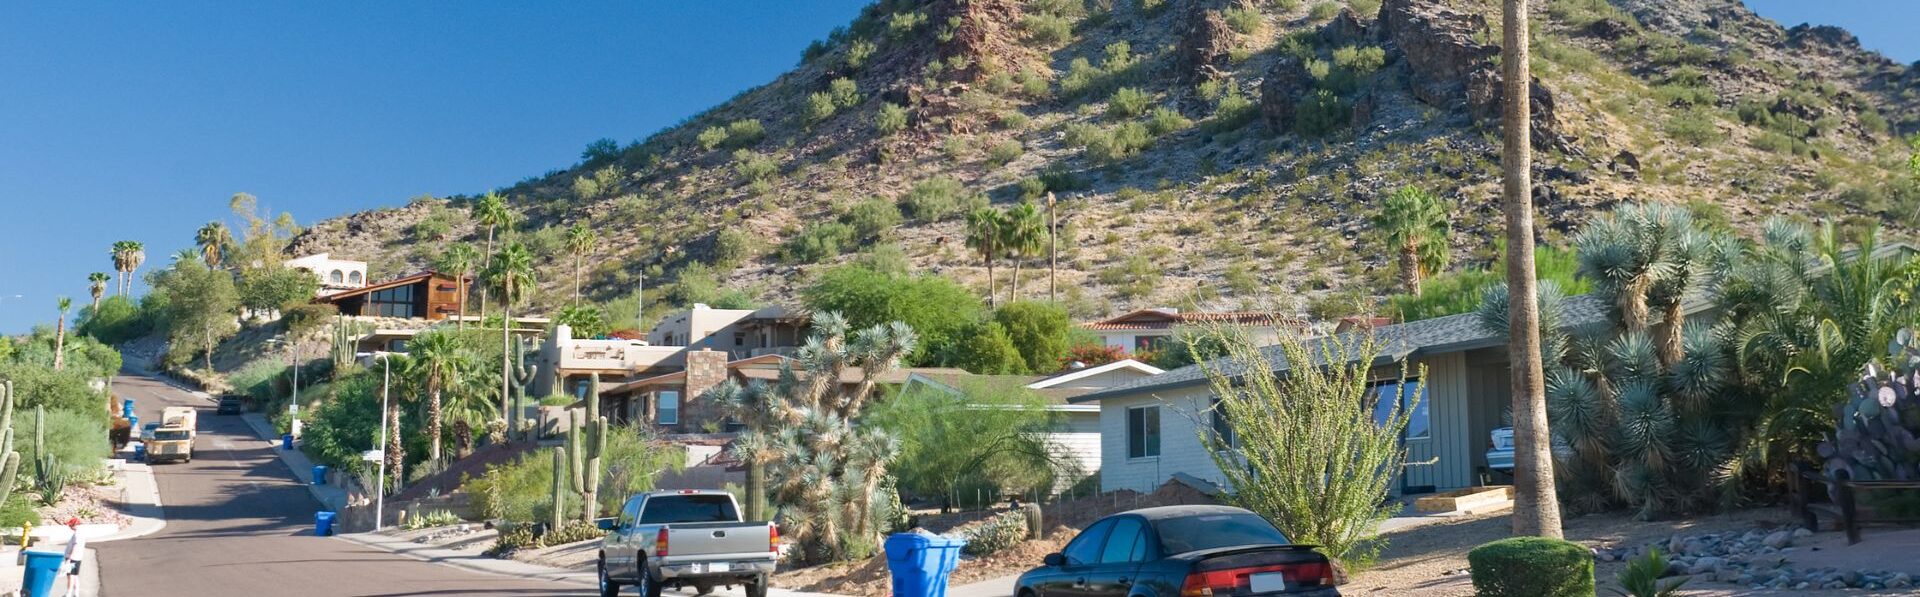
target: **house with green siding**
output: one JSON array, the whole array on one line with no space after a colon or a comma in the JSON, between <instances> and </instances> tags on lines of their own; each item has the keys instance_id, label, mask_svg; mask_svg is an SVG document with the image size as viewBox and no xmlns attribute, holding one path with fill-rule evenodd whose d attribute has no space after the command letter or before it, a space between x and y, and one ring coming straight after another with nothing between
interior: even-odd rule
<instances>
[{"instance_id":1,"label":"house with green siding","mask_svg":"<svg viewBox=\"0 0 1920 597\"><path fill-rule=\"evenodd\" d=\"M1508 425L1511 394L1505 334L1484 327L1476 314L1469 313L1383 326L1307 340L1308 353L1321 357L1324 342L1356 342L1362 334L1374 334L1380 353L1372 369L1385 415L1396 404L1414 404L1404 441L1407 459L1395 492L1405 494L1455 489L1504 480L1488 471L1485 457L1492 429ZM1149 492L1180 473L1221 485L1226 482L1201 439L1201 433L1222 433L1228 428L1217 412L1209 378L1201 366L1189 366L1070 399L1075 404L1098 404L1101 450L1100 485L1105 492L1124 489ZM1606 325L1608 304L1590 294L1567 299L1562 306L1561 325L1574 332ZM1291 366L1279 346L1258 349L1276 374L1284 375ZM1246 368L1229 358L1205 365L1232 377ZM1705 300L1688 302L1689 317L1704 313L1711 306ZM1401 383L1403 365L1408 379Z\"/></svg>"}]
</instances>

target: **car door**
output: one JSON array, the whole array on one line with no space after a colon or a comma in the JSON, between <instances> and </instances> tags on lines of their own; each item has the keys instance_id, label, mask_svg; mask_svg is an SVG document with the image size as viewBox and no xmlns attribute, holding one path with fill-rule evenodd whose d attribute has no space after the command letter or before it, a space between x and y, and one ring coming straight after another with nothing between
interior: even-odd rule
<instances>
[{"instance_id":1,"label":"car door","mask_svg":"<svg viewBox=\"0 0 1920 597\"><path fill-rule=\"evenodd\" d=\"M1127 597L1135 580L1134 575L1145 553L1144 538L1144 521L1137 517L1127 516L1115 519L1102 549L1099 563L1088 573L1086 584L1081 593L1082 597Z\"/></svg>"},{"instance_id":2,"label":"car door","mask_svg":"<svg viewBox=\"0 0 1920 597\"><path fill-rule=\"evenodd\" d=\"M617 572L619 577L628 579L637 578L636 572L638 565L635 560L636 550L634 542L635 527L642 498L634 497L627 500L617 518L617 529L609 535L607 554L610 570Z\"/></svg>"},{"instance_id":3,"label":"car door","mask_svg":"<svg viewBox=\"0 0 1920 597\"><path fill-rule=\"evenodd\" d=\"M1098 568L1106 539L1113 525L1112 518L1097 522L1075 537L1062 551L1065 561L1053 570L1045 580L1038 584L1040 597L1085 597L1089 574Z\"/></svg>"}]
</instances>

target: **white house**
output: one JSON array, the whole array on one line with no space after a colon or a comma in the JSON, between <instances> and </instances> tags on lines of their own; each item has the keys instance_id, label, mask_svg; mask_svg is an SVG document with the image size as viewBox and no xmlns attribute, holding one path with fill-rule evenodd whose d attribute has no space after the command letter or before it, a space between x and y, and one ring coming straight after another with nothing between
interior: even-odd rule
<instances>
[{"instance_id":1,"label":"white house","mask_svg":"<svg viewBox=\"0 0 1920 597\"><path fill-rule=\"evenodd\" d=\"M314 274L321 284L316 296L324 296L343 291L364 288L367 284L368 266L366 262L331 258L329 253L321 253L288 260L283 262L286 267L306 270Z\"/></svg>"},{"instance_id":2,"label":"white house","mask_svg":"<svg viewBox=\"0 0 1920 597\"><path fill-rule=\"evenodd\" d=\"M1091 474L1101 470L1102 457L1100 417L1101 407L1096 404L1075 404L1070 401L1075 397L1163 373L1162 369L1128 359L1097 366L1071 370L1048 376L996 376L964 374L915 373L909 376L903 390L917 386L930 387L958 394L961 386L971 379L1006 379L1033 391L1048 400L1048 410L1061 414L1061 424L1047 436L1059 462L1072 462L1075 476ZM1075 479L1062 479L1068 484Z\"/></svg>"},{"instance_id":3,"label":"white house","mask_svg":"<svg viewBox=\"0 0 1920 597\"><path fill-rule=\"evenodd\" d=\"M1256 345L1264 346L1274 344L1282 333L1300 333L1307 329L1306 321L1267 312L1182 312L1176 308L1163 308L1140 309L1103 320L1083 323L1078 326L1100 337L1103 345L1122 349L1131 354L1154 353L1168 348L1183 331L1201 329L1210 325L1230 325L1247 331Z\"/></svg>"}]
</instances>

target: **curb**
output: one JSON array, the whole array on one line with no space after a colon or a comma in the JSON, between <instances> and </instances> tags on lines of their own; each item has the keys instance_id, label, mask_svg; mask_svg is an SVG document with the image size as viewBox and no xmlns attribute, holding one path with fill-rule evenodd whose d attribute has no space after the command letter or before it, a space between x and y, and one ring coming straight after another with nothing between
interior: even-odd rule
<instances>
[{"instance_id":1,"label":"curb","mask_svg":"<svg viewBox=\"0 0 1920 597\"><path fill-rule=\"evenodd\" d=\"M149 465L124 462L117 470L122 472L123 491L130 492L135 489L135 478L141 478L140 483L150 496L145 498L147 503L140 503L141 498L128 497L114 508L134 520L128 528L103 537L90 539L91 542L104 542L138 538L158 532L167 526L164 508L155 478Z\"/></svg>"},{"instance_id":2,"label":"curb","mask_svg":"<svg viewBox=\"0 0 1920 597\"><path fill-rule=\"evenodd\" d=\"M502 560L386 539L377 539L365 533L334 535L335 539L380 550L416 560L445 565L472 571L524 579L530 579L597 587L598 579L593 573L554 568L512 560ZM395 543L401 543L407 547L396 547Z\"/></svg>"}]
</instances>

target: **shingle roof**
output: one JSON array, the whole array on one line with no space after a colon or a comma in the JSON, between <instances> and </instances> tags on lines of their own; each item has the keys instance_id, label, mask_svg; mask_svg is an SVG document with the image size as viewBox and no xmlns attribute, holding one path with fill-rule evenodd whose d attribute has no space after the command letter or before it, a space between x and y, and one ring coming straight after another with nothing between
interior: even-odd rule
<instances>
[{"instance_id":1,"label":"shingle roof","mask_svg":"<svg viewBox=\"0 0 1920 597\"><path fill-rule=\"evenodd\" d=\"M1379 327L1372 330L1379 352L1377 363L1398 361L1415 356L1492 347L1505 344L1504 334L1485 328L1473 312ZM1111 388L1074 397L1070 401L1079 403L1166 389L1206 384L1209 380L1207 373L1200 365L1190 365L1158 375L1143 378ZM1574 329L1603 324L1607 321L1607 304L1591 294L1567 298L1562 304L1561 326ZM1315 357L1315 365L1323 365L1329 342L1340 342L1350 348L1367 333L1363 330L1311 339L1306 342L1307 352ZM1275 372L1286 371L1290 366L1281 346L1259 347L1258 352ZM1210 366L1231 377L1243 374L1247 365L1232 359L1220 359ZM1707 306L1703 300L1689 305L1690 312Z\"/></svg>"},{"instance_id":2,"label":"shingle roof","mask_svg":"<svg viewBox=\"0 0 1920 597\"><path fill-rule=\"evenodd\" d=\"M1137 330L1166 329L1178 325L1200 323L1213 323L1304 328L1307 322L1275 313L1251 311L1229 312L1179 312L1167 309L1150 308L1138 310L1103 320L1081 324L1082 328L1092 330Z\"/></svg>"}]
</instances>

